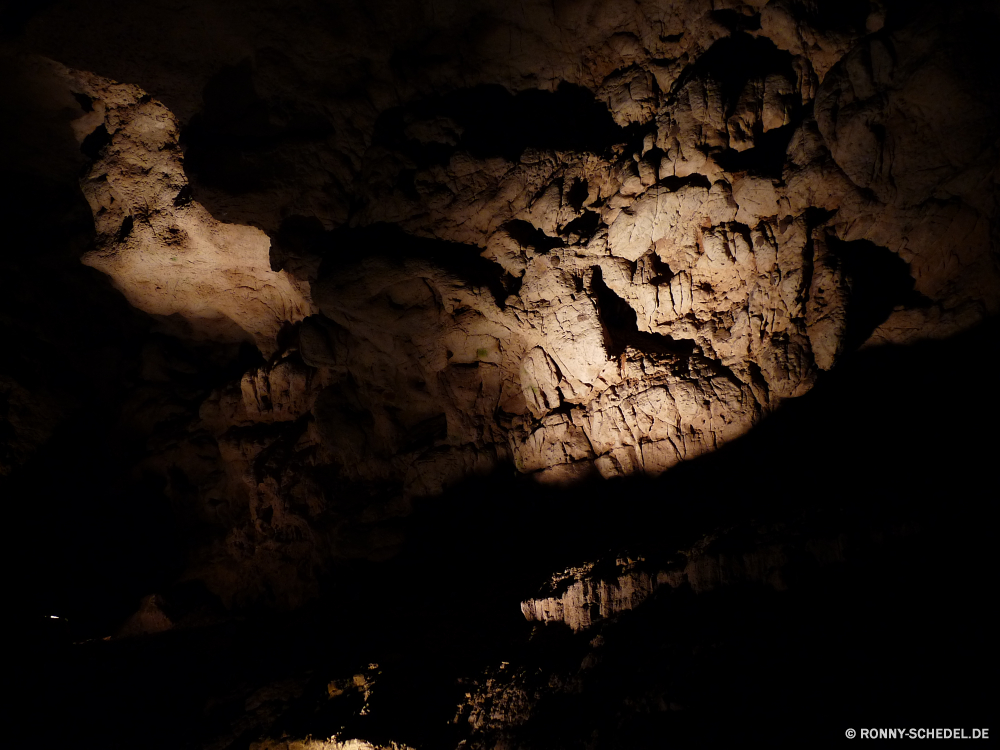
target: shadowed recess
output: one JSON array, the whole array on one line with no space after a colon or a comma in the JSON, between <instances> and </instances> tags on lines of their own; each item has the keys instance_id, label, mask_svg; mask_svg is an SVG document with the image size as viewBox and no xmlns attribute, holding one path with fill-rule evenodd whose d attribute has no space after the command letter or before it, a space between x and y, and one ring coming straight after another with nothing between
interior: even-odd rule
<instances>
[{"instance_id":1,"label":"shadowed recess","mask_svg":"<svg viewBox=\"0 0 1000 750\"><path fill-rule=\"evenodd\" d=\"M764 37L756 37L740 32L718 40L695 61L678 79L674 86L675 92L693 77L701 76L714 79L721 84L726 107L726 115L730 116L737 100L749 80L773 73L780 73L794 81L796 77L791 54L778 48L771 40Z\"/></svg>"},{"instance_id":2,"label":"shadowed recess","mask_svg":"<svg viewBox=\"0 0 1000 750\"><path fill-rule=\"evenodd\" d=\"M798 126L794 123L765 132L755 133L754 147L743 151L728 149L714 155L715 162L728 172L743 172L776 179L781 178L786 161L786 151L791 138Z\"/></svg>"},{"instance_id":3,"label":"shadowed recess","mask_svg":"<svg viewBox=\"0 0 1000 750\"><path fill-rule=\"evenodd\" d=\"M254 68L251 60L247 59L236 65L224 67L208 81L204 89L202 109L181 132L181 143L186 146L185 159L186 170L204 184L225 189L234 193L243 193L264 189L287 173L289 167L273 151L280 146L322 141L334 133L333 127L320 111L303 107L279 98L264 98L258 92L254 80Z\"/></svg>"},{"instance_id":4,"label":"shadowed recess","mask_svg":"<svg viewBox=\"0 0 1000 750\"><path fill-rule=\"evenodd\" d=\"M375 140L400 151L411 158L420 166L445 163L456 150L466 151L476 158L499 156L516 162L527 148L603 153L613 145L629 140L630 131L617 125L606 107L589 90L563 81L554 92L533 89L512 94L501 85L484 85L458 91L385 112L376 125ZM408 125L447 117L453 125L453 135L445 141L419 140L407 134Z\"/></svg>"},{"instance_id":5,"label":"shadowed recess","mask_svg":"<svg viewBox=\"0 0 1000 750\"><path fill-rule=\"evenodd\" d=\"M396 225L382 224L353 228L340 228L326 232L314 221L298 219L289 225L288 235L322 260L318 273L320 279L336 274L344 263L368 257L379 257L400 262L410 258L424 260L467 281L472 285L487 288L500 308L518 282L497 263L482 257L478 248L460 243L410 235ZM277 263L272 255L272 267Z\"/></svg>"},{"instance_id":6,"label":"shadowed recess","mask_svg":"<svg viewBox=\"0 0 1000 750\"><path fill-rule=\"evenodd\" d=\"M920 308L930 306L931 300L914 290L914 280L910 273L909 265L895 253L868 240L861 240L846 242L831 236L828 240L829 249L840 259L850 281L851 290L849 303L847 307L847 329L845 337L845 351L852 351L864 343L876 328L886 321L896 306L903 305Z\"/></svg>"}]
</instances>

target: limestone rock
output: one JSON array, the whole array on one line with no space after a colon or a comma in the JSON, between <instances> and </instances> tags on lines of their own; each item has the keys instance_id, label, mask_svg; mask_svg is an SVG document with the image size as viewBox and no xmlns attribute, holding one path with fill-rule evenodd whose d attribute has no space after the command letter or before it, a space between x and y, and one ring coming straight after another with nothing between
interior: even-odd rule
<instances>
[{"instance_id":1,"label":"limestone rock","mask_svg":"<svg viewBox=\"0 0 1000 750\"><path fill-rule=\"evenodd\" d=\"M548 586L553 592L546 596L521 602L521 610L527 620L543 622L563 622L575 631L587 629L594 622L632 609L648 597L660 586L668 582L669 574L665 572L649 573L640 569L639 561L618 559L612 575L593 576L593 564L568 570L561 574L554 576Z\"/></svg>"},{"instance_id":2,"label":"limestone rock","mask_svg":"<svg viewBox=\"0 0 1000 750\"><path fill-rule=\"evenodd\" d=\"M181 336L227 340L252 339L264 352L276 349L275 337L282 324L300 320L312 311L307 293L283 272L270 271L267 236L253 228L218 222L192 198L179 153L177 123L171 112L136 86L118 84L91 74L66 72L72 89L98 103L91 113L76 120L80 141L100 130L108 141L80 184L94 214L100 248L84 256L84 262L110 275L119 289L135 307L167 320Z\"/></svg>"},{"instance_id":3,"label":"limestone rock","mask_svg":"<svg viewBox=\"0 0 1000 750\"><path fill-rule=\"evenodd\" d=\"M251 743L252 750L409 750L408 746L392 742L388 744L373 744L367 740L353 739L340 739L335 736L325 740L314 739L296 740L281 740L267 739Z\"/></svg>"},{"instance_id":4,"label":"limestone rock","mask_svg":"<svg viewBox=\"0 0 1000 750\"><path fill-rule=\"evenodd\" d=\"M757 532L755 543L737 542L735 547L728 538L732 530L711 534L691 547L676 553L677 558L658 564L637 555L583 564L555 574L542 586L537 596L520 602L521 612L527 620L543 623L562 622L575 632L587 630L599 623L636 608L662 588L667 590L688 587L697 594L721 587L753 583L782 591L788 587L786 570L793 560L799 560L803 555L825 566L843 561L844 539L840 537L810 539L805 543L806 553L801 552L803 541L785 542L775 540L772 534Z\"/></svg>"},{"instance_id":5,"label":"limestone rock","mask_svg":"<svg viewBox=\"0 0 1000 750\"><path fill-rule=\"evenodd\" d=\"M976 60L978 42L956 38L954 30L963 26L978 35L977 25L996 23L996 12L957 6L924 16L920 22L887 36L874 36L863 41L840 60L823 81L816 99L817 122L834 158L856 185L872 190L882 202L905 207L918 205L933 197L959 196L977 208L987 205L991 211L995 196L990 188L998 165L998 148L992 122L999 108L996 73L985 59ZM958 54L953 46L960 45L969 53Z\"/></svg>"},{"instance_id":6,"label":"limestone rock","mask_svg":"<svg viewBox=\"0 0 1000 750\"><path fill-rule=\"evenodd\" d=\"M420 499L507 464L548 484L570 484L588 476L656 475L744 434L786 399L799 397L853 348L951 335L1000 310L1000 267L996 262L997 88L980 54L964 54L960 29L989 27L990 7L919 9L896 25L882 3L844 6L780 0L707 8L701 3L492 3L417 11L388 0L372 19L353 8L319 9L308 31L265 2L240 13L212 1L204 12L232 20L218 44L205 29L149 31L177 14L159 0L97 22L72 4L53 7L25 26L25 43L56 58L65 101L81 102L70 128L89 154L82 184L97 234L84 262L106 274L132 305L156 317L160 331L186 341L253 344L261 356L191 403L149 406L135 415L151 444L142 467L161 476L178 508L214 529L194 564L229 601L252 599L271 586L295 603L311 596L326 560L390 557L402 541L391 525ZM158 21L132 36L125 19ZM48 433L41 410L34 418L39 441Z\"/></svg>"}]
</instances>

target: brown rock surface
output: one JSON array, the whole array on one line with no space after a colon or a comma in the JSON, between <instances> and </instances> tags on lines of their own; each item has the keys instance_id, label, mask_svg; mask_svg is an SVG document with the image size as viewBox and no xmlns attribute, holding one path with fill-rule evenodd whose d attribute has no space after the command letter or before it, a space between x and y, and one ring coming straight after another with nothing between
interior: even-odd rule
<instances>
[{"instance_id":1,"label":"brown rock surface","mask_svg":"<svg viewBox=\"0 0 1000 750\"><path fill-rule=\"evenodd\" d=\"M123 630L134 635L172 627L151 591L198 580L227 606L301 607L334 584L397 556L408 542L406 518L456 486L475 499L500 471L529 475L546 488L619 486L600 481L657 477L732 444L827 377L858 350L956 337L1000 313L999 86L987 49L998 20L995 4L764 2L482 2L274 3L64 1L27 14L4 42L2 65L13 72L3 141L25 145L11 159L12 180L26 195L7 204L16 247L4 254L1 314L11 356L0 363L0 478L18 488L21 507L42 482L94 530L140 496L178 528L175 555L120 596L140 608ZM729 579L775 587L784 549L777 541L731 559L692 553L678 570L617 561L610 573L572 569L521 609L530 620L561 621L577 632L637 607L664 586L708 592ZM99 466L87 487L106 505L71 502L77 466ZM518 689L501 690L498 727L531 703ZM782 463L780 455L738 479L761 493ZM476 705L473 730L493 728L487 709ZM815 492L826 478L818 476L789 494ZM166 527L151 510L135 527ZM115 560L140 559L139 541Z\"/></svg>"}]
</instances>

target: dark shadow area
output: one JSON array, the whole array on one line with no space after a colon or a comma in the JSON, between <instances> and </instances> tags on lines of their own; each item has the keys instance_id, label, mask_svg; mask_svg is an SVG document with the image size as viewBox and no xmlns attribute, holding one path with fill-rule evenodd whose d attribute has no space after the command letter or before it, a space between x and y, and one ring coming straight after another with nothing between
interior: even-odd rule
<instances>
[{"instance_id":1,"label":"dark shadow area","mask_svg":"<svg viewBox=\"0 0 1000 750\"><path fill-rule=\"evenodd\" d=\"M894 31L908 26L929 10L941 6L933 0L888 0L884 3L886 10L886 22L885 26L888 31Z\"/></svg>"},{"instance_id":2,"label":"dark shadow area","mask_svg":"<svg viewBox=\"0 0 1000 750\"><path fill-rule=\"evenodd\" d=\"M563 227L561 234L568 237L574 235L582 239L587 239L593 236L593 235L602 224L601 218L599 212L586 210L581 215L571 221Z\"/></svg>"},{"instance_id":3,"label":"dark shadow area","mask_svg":"<svg viewBox=\"0 0 1000 750\"><path fill-rule=\"evenodd\" d=\"M0 204L5 243L0 258L0 325L5 351L0 363L0 491L9 525L17 531L4 547L6 569L16 572L8 588L10 619L17 632L43 613L97 624L101 632L130 611L151 581L161 581L175 574L171 513L157 490L130 475L131 461L142 448L118 430L127 392L140 378L140 351L153 321L130 306L105 276L79 261L92 244L95 232L91 212L77 184L85 159L68 123L85 109L46 68L31 59L1 61L8 94L0 107L1 140L12 143L6 176L15 187ZM84 153L96 141L84 140Z\"/></svg>"},{"instance_id":4,"label":"dark shadow area","mask_svg":"<svg viewBox=\"0 0 1000 750\"><path fill-rule=\"evenodd\" d=\"M519 220L514 220L506 223L501 227L520 245L534 250L539 253L547 253L555 248L564 246L564 242L559 237L551 237L544 232L527 221Z\"/></svg>"},{"instance_id":5,"label":"dark shadow area","mask_svg":"<svg viewBox=\"0 0 1000 750\"><path fill-rule=\"evenodd\" d=\"M77 184L88 157L97 157L109 138L101 127L79 146L68 123L92 105L87 97L73 96L49 69L30 60L0 59L9 94L0 105L1 140L12 142L7 177L17 187L0 204L0 218L6 231L0 257L0 325L5 351L0 363L0 493L11 528L18 530L4 547L6 569L16 571L8 587L9 618L19 635L35 631L39 618L55 615L62 619L44 624L64 640L110 635L137 606L141 597L169 586L179 572L185 548L184 534L160 484L135 469L148 450L143 423L151 403L174 417L174 439L183 435L183 425L214 386L241 374L255 360L237 347L196 345L152 333L156 321L131 306L105 275L80 263L96 237L92 213ZM121 226L122 238L131 230L131 216Z\"/></svg>"},{"instance_id":6,"label":"dark shadow area","mask_svg":"<svg viewBox=\"0 0 1000 750\"><path fill-rule=\"evenodd\" d=\"M476 158L499 156L516 162L527 148L606 153L611 146L630 140L631 131L617 126L605 105L585 88L562 82L555 91L529 90L512 94L501 85L484 85L455 92L384 112L376 123L375 142L398 151L412 159L420 168L445 163L456 150L466 151ZM457 127L457 138L454 143L422 142L406 135L406 128L419 121L431 121L448 117Z\"/></svg>"},{"instance_id":7,"label":"dark shadow area","mask_svg":"<svg viewBox=\"0 0 1000 750\"><path fill-rule=\"evenodd\" d=\"M750 79L766 77L769 73L780 73L791 81L797 80L790 53L777 47L771 40L764 37L754 37L744 33L735 33L717 41L696 60L674 84L674 91L679 90L690 78L701 77L711 78L721 84L727 117L731 115L741 93Z\"/></svg>"},{"instance_id":8,"label":"dark shadow area","mask_svg":"<svg viewBox=\"0 0 1000 750\"><path fill-rule=\"evenodd\" d=\"M80 146L82 152L89 160L97 160L105 148L112 142L112 138L103 124L96 128L91 133L86 136Z\"/></svg>"},{"instance_id":9,"label":"dark shadow area","mask_svg":"<svg viewBox=\"0 0 1000 750\"><path fill-rule=\"evenodd\" d=\"M209 80L204 89L202 110L192 118L181 134L181 143L185 148L185 169L204 185L223 189L231 193L240 194L265 189L276 180L289 175L292 168L276 151L283 146L323 141L333 134L333 126L321 113L295 107L282 99L265 99L258 92L254 82L252 61L247 59L237 65L225 67Z\"/></svg>"},{"instance_id":10,"label":"dark shadow area","mask_svg":"<svg viewBox=\"0 0 1000 750\"><path fill-rule=\"evenodd\" d=\"M734 9L720 9L711 11L712 18L718 23L728 29L731 33L735 33L753 31L757 31L761 29L760 14L746 15Z\"/></svg>"},{"instance_id":11,"label":"dark shadow area","mask_svg":"<svg viewBox=\"0 0 1000 750\"><path fill-rule=\"evenodd\" d=\"M420 237L408 234L396 225L376 224L364 227L345 227L326 232L316 222L306 219L297 222L286 236L284 225L278 237L294 237L295 246L322 259L318 272L319 281L336 274L345 265L369 257L378 257L402 263L409 259L422 260L467 281L472 285L489 289L497 305L503 309L508 295L520 284L498 264L481 256L481 248L432 238ZM291 240L281 239L278 246L286 248ZM277 265L272 254L272 268Z\"/></svg>"},{"instance_id":12,"label":"dark shadow area","mask_svg":"<svg viewBox=\"0 0 1000 750\"><path fill-rule=\"evenodd\" d=\"M733 116L741 94L751 80L764 80L769 74L779 74L792 83L798 79L790 55L765 37L755 37L743 31L734 31L731 35L717 41L679 76L673 87L673 92L678 92L692 79L705 78L717 81L721 85L725 117ZM743 151L728 148L712 156L728 172L747 172L773 178L781 178L785 160L786 149L805 112L797 96L789 100L791 111L790 124L764 132L762 119L757 121L753 135L754 147ZM717 11L737 16L734 11Z\"/></svg>"},{"instance_id":13,"label":"dark shadow area","mask_svg":"<svg viewBox=\"0 0 1000 750\"><path fill-rule=\"evenodd\" d=\"M716 552L735 558L762 543L754 529L771 528L770 542L793 545L783 574L787 591L746 583L695 596L690 590L665 590L646 605L581 637L551 626L547 640L523 640L511 623L511 642L498 657L526 668L529 688L548 694L523 730L512 733L528 747L586 747L597 731L603 748L651 747L664 737L716 746L763 738L785 747L808 735L812 746L841 744L847 726L985 726L992 704L977 682L997 664L991 635L997 620L984 593L997 531L988 523L992 444L977 438L979 425L1000 419L1000 407L993 401L965 410L948 362L973 354L975 370L990 373L999 365L1000 322L993 320L950 341L865 352L831 374L808 395L788 403L748 435L713 454L682 465L658 479L592 483L561 491L543 490L518 479L471 482L422 511L409 555L413 585L449 570L449 596L513 602L517 581L542 580L548 572L627 548L666 559L710 529L729 527L726 545ZM814 543L833 544L843 554L840 563L820 564L806 550ZM605 636L598 666L582 674L578 668L598 632ZM571 688L552 691L551 679L561 671ZM419 566L436 558L426 574Z\"/></svg>"},{"instance_id":14,"label":"dark shadow area","mask_svg":"<svg viewBox=\"0 0 1000 750\"><path fill-rule=\"evenodd\" d=\"M705 188L710 190L712 183L707 176L697 173L683 177L679 177L674 175L669 175L661 178L657 184L673 192L675 192L686 186Z\"/></svg>"},{"instance_id":15,"label":"dark shadow area","mask_svg":"<svg viewBox=\"0 0 1000 750\"><path fill-rule=\"evenodd\" d=\"M589 188L587 179L574 178L573 183L565 195L568 202L577 213L581 211L589 194Z\"/></svg>"},{"instance_id":16,"label":"dark shadow area","mask_svg":"<svg viewBox=\"0 0 1000 750\"><path fill-rule=\"evenodd\" d=\"M215 440L187 429L211 390L264 362L253 346L196 345L153 333L153 321L130 307L104 276L78 262L94 239L91 212L76 186L82 150L60 119L58 138L30 140L32 124L49 116L12 87L0 115L1 140L36 150L12 148L8 177L17 189L0 206L6 241L0 256L0 325L5 353L0 365L0 491L7 523L8 619L15 623L12 714L39 747L247 749L260 735L326 738L336 732L431 750L457 747L471 732L457 705L486 682L482 670L505 662L523 680L531 716L482 741L481 748L816 747L845 744L844 728L867 726L985 726L993 715L996 662L994 471L1000 403L986 387L1000 367L1000 321L994 319L950 340L858 352L744 437L655 479L591 480L563 489L542 486L509 468L464 480L440 497L416 500L411 517L363 521L372 537L404 531L407 541L399 557L384 563L331 562L321 598L295 612L237 611L221 622L151 636L105 641L146 594L162 590L168 617L220 607L202 585L177 581L186 552L216 535L222 560L229 540L197 524L182 528L161 484L135 468L150 451L142 424L149 402L172 416L152 416L158 440L198 449ZM439 163L457 150L516 158L530 147L599 151L629 139L588 92L564 84L558 91L511 94L500 86L471 89L385 115L379 137L422 164ZM518 609L555 570L628 552L643 554L654 570L715 533L706 553L732 562L782 544L788 558L776 572L784 588L736 582L702 593L664 589L635 610L575 636L563 626L533 627ZM189 165L203 181L235 192L259 189L290 173L273 151L332 135L326 120L259 97L249 63L224 69L206 88L204 110L185 133ZM271 267L330 279L358 258L420 259L490 291L499 306L518 283L473 246L416 237L388 224L326 231L316 218L288 217L272 244ZM854 349L898 304L923 305L902 259L871 243L829 241L853 283L847 346ZM731 100L751 76L786 68L788 55L741 32L753 21L721 10L716 18L736 31L696 64L696 74L721 76ZM694 346L638 330L636 312L606 285L598 267L591 286L614 354L627 347L685 358ZM421 144L403 132L417 117L453 118L461 131L452 144ZM784 131L749 152L720 155L749 170L772 170ZM437 415L411 426L407 439L428 446L447 437L447 419ZM330 504L392 500L397 486L368 498L318 477ZM833 25L858 23L861 2L810 4ZM333 690L370 670L375 680L367 710L360 690L336 698ZM511 234L544 253L560 242L519 223ZM280 464L309 427L303 417L287 441L262 448ZM589 211L565 229L580 236L595 231L599 215ZM94 159L106 144L106 131L82 147ZM572 186L569 201L582 208L587 186ZM263 445L275 427L249 426ZM318 414L359 403L319 403ZM333 540L319 539L315 548L332 557ZM169 465L164 472L171 482L190 481ZM344 423L374 418L360 407ZM291 325L278 336L284 345L298 335ZM193 200L191 190L181 190L176 205Z\"/></svg>"},{"instance_id":17,"label":"dark shadow area","mask_svg":"<svg viewBox=\"0 0 1000 750\"><path fill-rule=\"evenodd\" d=\"M242 621L147 638L62 648L39 660L33 682L47 714L57 712L74 737L101 737L103 746L194 747L221 735L246 744L258 734L325 737L335 732L426 748L453 747L469 734L465 717L452 724L457 705L489 666L509 661L535 702L528 723L506 731L526 748L653 748L664 740L712 747L757 741L826 747L842 743L844 728L866 726L986 726L992 697L981 685L996 668L990 582L996 533L985 488L991 487L992 443L979 439L977 429L1000 418L1000 405L991 399L968 409L950 364L960 358L977 371L992 373L999 363L1000 325L994 320L952 340L861 353L802 398L789 402L744 438L655 479L593 482L562 490L544 488L512 472L468 479L439 498L422 501L407 524L409 544L396 561L341 570L325 599L291 615L264 614ZM576 636L556 625L533 630L517 607L554 570L632 549L662 562L722 527L729 530L708 551L735 559L775 542L788 548L783 591L755 583L735 583L704 593L665 589L637 609ZM363 672L373 662L380 666L366 713L359 694L330 700L328 682ZM810 551L816 543L838 549L839 560L820 564ZM86 680L87 691L65 690Z\"/></svg>"},{"instance_id":18,"label":"dark shadow area","mask_svg":"<svg viewBox=\"0 0 1000 750\"><path fill-rule=\"evenodd\" d=\"M866 25L866 21L872 10L871 4L865 0L820 0L811 2L794 2L796 16L804 18L811 26L818 29L845 32L864 32ZM909 5L916 5L921 1L917 0Z\"/></svg>"},{"instance_id":19,"label":"dark shadow area","mask_svg":"<svg viewBox=\"0 0 1000 750\"><path fill-rule=\"evenodd\" d=\"M845 242L831 235L827 240L830 251L839 259L850 282L850 295L847 310L847 327L845 335L845 351L853 351L867 340L876 327L885 321L896 306L917 307L929 307L932 301L913 289L915 283L910 273L909 264L896 254L867 240Z\"/></svg>"},{"instance_id":20,"label":"dark shadow area","mask_svg":"<svg viewBox=\"0 0 1000 750\"><path fill-rule=\"evenodd\" d=\"M5 495L10 501L28 505L15 511L21 522L20 564L32 572L32 593L23 605L30 612L53 611L80 626L75 635L104 636L134 610L140 596L167 585L181 571L181 547L173 511L157 482L131 478L131 469L142 453L123 441L113 414L101 413L111 405L101 403L102 411L81 410L36 455L4 484Z\"/></svg>"},{"instance_id":21,"label":"dark shadow area","mask_svg":"<svg viewBox=\"0 0 1000 750\"><path fill-rule=\"evenodd\" d=\"M318 264L326 253L334 251L327 231L320 220L315 217L294 215L284 219L276 235L272 237L269 253L271 271L285 270L301 278L305 276L299 270L313 266L318 268Z\"/></svg>"},{"instance_id":22,"label":"dark shadow area","mask_svg":"<svg viewBox=\"0 0 1000 750\"><path fill-rule=\"evenodd\" d=\"M46 10L59 2L59 0L33 0L29 2L22 0L1 0L0 5L0 40L7 38L12 39L17 38L31 19L41 14Z\"/></svg>"},{"instance_id":23,"label":"dark shadow area","mask_svg":"<svg viewBox=\"0 0 1000 750\"><path fill-rule=\"evenodd\" d=\"M798 125L790 124L765 132L755 134L754 147L743 151L728 149L712 155L716 162L725 170L732 173L743 172L775 179L781 179L786 160L787 147Z\"/></svg>"},{"instance_id":24,"label":"dark shadow area","mask_svg":"<svg viewBox=\"0 0 1000 750\"><path fill-rule=\"evenodd\" d=\"M972 687L989 652L990 615L974 584L952 581L948 569L931 565L916 576L911 567L921 559L928 537L896 537L850 548L846 562L828 566L816 565L799 584L781 592L758 585L738 585L696 595L689 589L666 590L616 623L597 628L605 643L594 649L585 638L564 638L542 650L529 648L523 658L530 668L541 664L547 677L553 673L553 652L565 654L562 674L582 682L576 693L549 694L536 708L527 724L511 733L529 747L586 747L596 734L602 748L654 747L658 737L688 747L736 747L760 741L770 747L799 747L807 735L809 747L844 746L844 729L867 727L985 726L991 711L988 697ZM982 552L960 554L964 563L982 562ZM581 674L578 666L589 655L595 666ZM541 678L531 687L546 691Z\"/></svg>"}]
</instances>

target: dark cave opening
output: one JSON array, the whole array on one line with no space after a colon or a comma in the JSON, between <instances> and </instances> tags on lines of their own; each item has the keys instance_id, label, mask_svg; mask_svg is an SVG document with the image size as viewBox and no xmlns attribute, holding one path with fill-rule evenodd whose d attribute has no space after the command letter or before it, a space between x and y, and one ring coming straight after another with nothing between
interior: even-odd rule
<instances>
[{"instance_id":1,"label":"dark cave opening","mask_svg":"<svg viewBox=\"0 0 1000 750\"><path fill-rule=\"evenodd\" d=\"M717 164L728 172L746 172L779 180L782 176L786 161L787 147L798 126L793 123L778 128L756 134L754 138L754 147L741 151L728 149L712 155Z\"/></svg>"},{"instance_id":2,"label":"dark cave opening","mask_svg":"<svg viewBox=\"0 0 1000 750\"><path fill-rule=\"evenodd\" d=\"M397 225L381 223L362 227L343 227L325 232L316 220L296 219L283 225L282 242L291 242L322 259L317 273L319 280L336 273L338 266L350 261L368 257L377 257L402 262L409 258L423 260L466 280L472 285L488 289L498 307L503 308L507 297L519 286L520 280L512 277L498 263L483 257L479 248L434 238L416 236L406 232ZM279 253L277 263L272 255L272 267L283 262Z\"/></svg>"},{"instance_id":3,"label":"dark cave opening","mask_svg":"<svg viewBox=\"0 0 1000 750\"><path fill-rule=\"evenodd\" d=\"M564 245L564 241L557 237L552 237L530 223L522 220L516 220L505 223L501 228L522 247L530 248L539 253L548 253L553 249Z\"/></svg>"},{"instance_id":4,"label":"dark cave opening","mask_svg":"<svg viewBox=\"0 0 1000 750\"><path fill-rule=\"evenodd\" d=\"M599 213L595 211L585 210L582 214L565 225L561 230L561 234L568 237L575 235L580 238L585 239L591 237L602 224L601 218Z\"/></svg>"},{"instance_id":5,"label":"dark cave opening","mask_svg":"<svg viewBox=\"0 0 1000 750\"><path fill-rule=\"evenodd\" d=\"M707 190L711 188L712 182L709 178L702 174L694 173L690 175L682 177L670 175L660 179L659 184L671 191L675 192L686 186L699 187Z\"/></svg>"},{"instance_id":6,"label":"dark cave opening","mask_svg":"<svg viewBox=\"0 0 1000 750\"><path fill-rule=\"evenodd\" d=\"M592 278L590 292L596 299L600 317L606 332L606 345L610 355L619 356L629 346L644 352L668 354L683 358L694 353L696 345L692 340L676 340L669 336L639 330L636 311L623 299L607 286L603 279L603 274L599 265L592 268Z\"/></svg>"},{"instance_id":7,"label":"dark cave opening","mask_svg":"<svg viewBox=\"0 0 1000 750\"><path fill-rule=\"evenodd\" d=\"M85 137L80 146L81 152L91 160L97 160L105 148L112 142L112 138L105 126L102 124Z\"/></svg>"},{"instance_id":8,"label":"dark cave opening","mask_svg":"<svg viewBox=\"0 0 1000 750\"><path fill-rule=\"evenodd\" d=\"M895 308L902 305L918 308L930 307L931 301L914 289L915 281L911 275L909 265L895 253L868 240L843 241L831 235L827 239L829 249L840 261L850 281L850 294L847 312L847 330L845 336L845 351L853 351L866 341L877 327L886 321Z\"/></svg>"}]
</instances>

